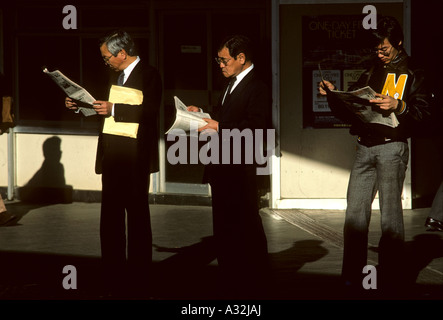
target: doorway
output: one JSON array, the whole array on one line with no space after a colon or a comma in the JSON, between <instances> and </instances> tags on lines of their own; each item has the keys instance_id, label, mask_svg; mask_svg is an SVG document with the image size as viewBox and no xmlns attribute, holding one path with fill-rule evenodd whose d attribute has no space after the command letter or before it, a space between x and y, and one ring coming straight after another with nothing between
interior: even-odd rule
<instances>
[{"instance_id":1,"label":"doorway","mask_svg":"<svg viewBox=\"0 0 443 320\"><path fill-rule=\"evenodd\" d=\"M187 105L195 105L202 108L206 112L211 113L225 84L226 79L222 76L219 67L214 60L219 44L226 36L239 33L249 36L259 49L265 42L267 32L266 23L266 10L262 8L249 9L233 10L219 9L180 10L170 10L166 9L157 11L159 42L159 68L164 84L164 107L162 111L160 127L162 132L166 132L172 124L175 118L174 95ZM171 164L167 157L168 149L177 141L167 141L166 136L162 134L161 141L161 159L162 165L159 178L159 188L161 193L170 193L204 195L210 195L210 187L206 184L202 184L204 166L200 163L190 165L189 156L186 164ZM270 50L260 50L256 60L258 65L263 67L266 75L270 75L271 62L263 63L270 55Z\"/></svg>"}]
</instances>

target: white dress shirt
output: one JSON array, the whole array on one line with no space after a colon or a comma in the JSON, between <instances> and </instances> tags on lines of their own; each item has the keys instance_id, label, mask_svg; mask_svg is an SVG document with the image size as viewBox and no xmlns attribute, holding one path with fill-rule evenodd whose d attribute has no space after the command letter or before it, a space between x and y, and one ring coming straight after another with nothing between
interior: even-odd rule
<instances>
[{"instance_id":1,"label":"white dress shirt","mask_svg":"<svg viewBox=\"0 0 443 320\"><path fill-rule=\"evenodd\" d=\"M122 71L124 75L123 80L123 84L126 82L131 73L135 67L139 62L141 57L137 56L136 60L133 62L127 67ZM111 115L114 116L115 116L114 107L116 105L113 105Z\"/></svg>"}]
</instances>

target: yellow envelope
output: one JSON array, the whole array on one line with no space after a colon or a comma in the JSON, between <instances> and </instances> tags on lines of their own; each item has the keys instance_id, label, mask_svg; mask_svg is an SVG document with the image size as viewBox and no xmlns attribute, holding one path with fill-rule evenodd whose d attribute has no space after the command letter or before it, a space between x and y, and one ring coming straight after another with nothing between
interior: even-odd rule
<instances>
[{"instance_id":1,"label":"yellow envelope","mask_svg":"<svg viewBox=\"0 0 443 320\"><path fill-rule=\"evenodd\" d=\"M110 89L109 101L113 103L120 103L132 105L141 105L143 101L143 95L142 91L136 89L114 85ZM133 138L137 138L137 134L139 125L138 123L116 122L113 116L109 116L111 117L106 118L104 124L103 133L123 136Z\"/></svg>"}]
</instances>

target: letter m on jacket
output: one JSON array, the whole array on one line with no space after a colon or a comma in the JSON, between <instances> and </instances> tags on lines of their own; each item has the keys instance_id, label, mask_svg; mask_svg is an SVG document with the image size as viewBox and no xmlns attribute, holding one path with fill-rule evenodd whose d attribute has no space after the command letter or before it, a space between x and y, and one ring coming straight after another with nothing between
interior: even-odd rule
<instances>
[{"instance_id":1,"label":"letter m on jacket","mask_svg":"<svg viewBox=\"0 0 443 320\"><path fill-rule=\"evenodd\" d=\"M396 82L396 74L394 73L388 73L383 89L381 93L381 94L386 95L388 95L396 99L402 99L406 85L408 77L408 75L406 74L401 74Z\"/></svg>"}]
</instances>

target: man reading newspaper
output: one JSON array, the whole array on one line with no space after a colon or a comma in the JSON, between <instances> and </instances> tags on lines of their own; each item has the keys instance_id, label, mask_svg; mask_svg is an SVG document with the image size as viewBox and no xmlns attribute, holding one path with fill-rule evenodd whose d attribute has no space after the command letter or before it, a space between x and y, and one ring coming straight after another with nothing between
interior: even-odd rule
<instances>
[{"instance_id":1,"label":"man reading newspaper","mask_svg":"<svg viewBox=\"0 0 443 320\"><path fill-rule=\"evenodd\" d=\"M377 29L372 31L374 58L373 66L364 72L351 90L369 86L377 92L376 98L368 101L382 113L395 113L400 125L394 127L373 123L365 123L352 113L346 111L337 100L328 99L331 110L345 121L352 124L350 133L358 137L357 151L348 186L346 215L344 229L344 250L342 275L345 286L360 291L362 287L363 268L367 265L368 231L371 213L371 206L377 192L379 193L382 235L379 244L378 292L387 294L400 293L403 288L404 281L401 277L404 240L402 201L403 184L409 157L409 152L407 139L411 136L415 125L423 119L430 109L429 97L424 84L424 72L414 66L403 47L403 32L398 22L393 17L385 17L377 22ZM319 84L319 93L326 94L325 85L330 90L335 89L331 82L325 81Z\"/></svg>"}]
</instances>

